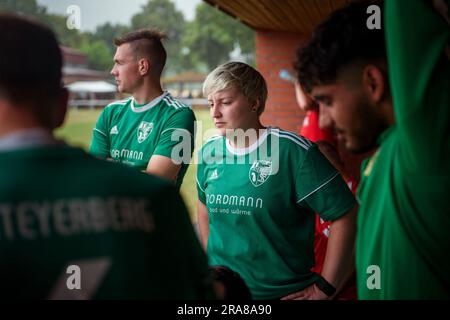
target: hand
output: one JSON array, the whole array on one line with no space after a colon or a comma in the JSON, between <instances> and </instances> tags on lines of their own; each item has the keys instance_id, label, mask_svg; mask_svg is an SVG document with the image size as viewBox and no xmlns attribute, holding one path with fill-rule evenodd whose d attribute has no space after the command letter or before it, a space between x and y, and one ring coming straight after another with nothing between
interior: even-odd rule
<instances>
[{"instance_id":1,"label":"hand","mask_svg":"<svg viewBox=\"0 0 450 320\"><path fill-rule=\"evenodd\" d=\"M315 285L317 284L314 284L310 286L301 291L294 293L293 293L282 298L280 299L283 300L327 300L330 298Z\"/></svg>"},{"instance_id":2,"label":"hand","mask_svg":"<svg viewBox=\"0 0 450 320\"><path fill-rule=\"evenodd\" d=\"M318 108L318 104L303 90L303 88L299 82L296 82L295 85L296 100L301 110L305 111L314 110Z\"/></svg>"}]
</instances>

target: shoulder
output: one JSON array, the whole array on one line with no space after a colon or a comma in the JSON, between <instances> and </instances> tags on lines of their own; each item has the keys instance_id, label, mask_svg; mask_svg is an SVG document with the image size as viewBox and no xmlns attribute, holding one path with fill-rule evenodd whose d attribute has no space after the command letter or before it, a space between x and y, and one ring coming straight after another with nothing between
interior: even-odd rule
<instances>
[{"instance_id":1,"label":"shoulder","mask_svg":"<svg viewBox=\"0 0 450 320\"><path fill-rule=\"evenodd\" d=\"M199 162L200 160L199 164L203 163L205 160L207 163L212 156L214 158L222 156L225 148L225 140L224 136L220 135L215 135L206 140L206 141L200 148L198 152Z\"/></svg>"},{"instance_id":2,"label":"shoulder","mask_svg":"<svg viewBox=\"0 0 450 320\"><path fill-rule=\"evenodd\" d=\"M123 108L125 107L131 102L132 98L133 97L130 97L122 100L118 100L110 103L111 104L106 105L104 109L103 108L103 113L110 113Z\"/></svg>"},{"instance_id":3,"label":"shoulder","mask_svg":"<svg viewBox=\"0 0 450 320\"><path fill-rule=\"evenodd\" d=\"M218 146L223 144L225 138L221 135L214 135L206 140L206 141L202 146L200 149L200 151L201 151L217 147Z\"/></svg>"},{"instance_id":4,"label":"shoulder","mask_svg":"<svg viewBox=\"0 0 450 320\"><path fill-rule=\"evenodd\" d=\"M274 137L278 138L279 142L281 148L286 149L293 149L300 152L305 153L316 144L304 137L293 132L288 131L278 128L270 128L270 134Z\"/></svg>"},{"instance_id":5,"label":"shoulder","mask_svg":"<svg viewBox=\"0 0 450 320\"><path fill-rule=\"evenodd\" d=\"M167 94L162 100L165 105L168 112L175 113L193 113L192 108L188 105L178 100L173 98L170 94Z\"/></svg>"}]
</instances>

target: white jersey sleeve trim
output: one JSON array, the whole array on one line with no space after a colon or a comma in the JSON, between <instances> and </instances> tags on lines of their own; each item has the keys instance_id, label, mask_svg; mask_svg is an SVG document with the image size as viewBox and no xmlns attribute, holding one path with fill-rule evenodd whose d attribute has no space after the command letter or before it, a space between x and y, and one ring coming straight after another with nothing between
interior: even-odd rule
<instances>
[{"instance_id":1,"label":"white jersey sleeve trim","mask_svg":"<svg viewBox=\"0 0 450 320\"><path fill-rule=\"evenodd\" d=\"M331 181L338 176L339 176L339 172L336 172L333 176L321 185L311 192L296 202L299 203L323 187Z\"/></svg>"},{"instance_id":2,"label":"white jersey sleeve trim","mask_svg":"<svg viewBox=\"0 0 450 320\"><path fill-rule=\"evenodd\" d=\"M280 133L290 136L296 139L309 146L311 146L313 145L311 141L304 137L300 135L298 135L294 133L289 131L283 130L280 129Z\"/></svg>"},{"instance_id":3,"label":"white jersey sleeve trim","mask_svg":"<svg viewBox=\"0 0 450 320\"><path fill-rule=\"evenodd\" d=\"M93 130L98 132L106 137L107 137L107 134L96 128L93 129Z\"/></svg>"},{"instance_id":4,"label":"white jersey sleeve trim","mask_svg":"<svg viewBox=\"0 0 450 320\"><path fill-rule=\"evenodd\" d=\"M200 183L199 182L197 178L196 177L196 181L198 186L203 193L206 193L206 191L202 188Z\"/></svg>"}]
</instances>

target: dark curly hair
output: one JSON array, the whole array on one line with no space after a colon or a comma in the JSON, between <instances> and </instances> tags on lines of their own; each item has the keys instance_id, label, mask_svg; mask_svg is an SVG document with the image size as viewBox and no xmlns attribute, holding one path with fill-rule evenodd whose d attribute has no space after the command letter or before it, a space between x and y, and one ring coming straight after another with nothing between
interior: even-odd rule
<instances>
[{"instance_id":1,"label":"dark curly hair","mask_svg":"<svg viewBox=\"0 0 450 320\"><path fill-rule=\"evenodd\" d=\"M62 68L62 55L56 38L53 32L46 26L30 18L26 18L15 14L0 12L0 94L13 102L33 102L42 105L44 100L53 97L59 93L61 88Z\"/></svg>"},{"instance_id":2,"label":"dark curly hair","mask_svg":"<svg viewBox=\"0 0 450 320\"><path fill-rule=\"evenodd\" d=\"M380 9L383 18L383 1L358 1L332 13L330 17L316 28L309 42L302 48L297 51L297 57L294 67L297 72L298 80L302 84L306 91L310 92L315 85L328 84L334 82L342 69L350 64L372 62L386 62L386 52L384 36L384 24L381 29L369 29L367 26L367 19L371 16L366 12L369 5L377 5Z\"/></svg>"},{"instance_id":3,"label":"dark curly hair","mask_svg":"<svg viewBox=\"0 0 450 320\"><path fill-rule=\"evenodd\" d=\"M252 296L249 289L244 281L238 273L225 266L210 266L209 269L213 280L221 283L224 287L225 291L225 295L222 300L252 300Z\"/></svg>"}]
</instances>

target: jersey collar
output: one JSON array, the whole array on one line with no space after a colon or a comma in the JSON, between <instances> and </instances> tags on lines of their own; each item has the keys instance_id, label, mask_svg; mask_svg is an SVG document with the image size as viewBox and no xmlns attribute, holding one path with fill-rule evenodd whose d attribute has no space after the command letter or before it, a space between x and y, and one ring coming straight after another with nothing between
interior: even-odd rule
<instances>
[{"instance_id":1,"label":"jersey collar","mask_svg":"<svg viewBox=\"0 0 450 320\"><path fill-rule=\"evenodd\" d=\"M163 94L144 105L139 107L136 106L136 103L134 97L132 98L131 103L131 108L133 112L135 112L139 113L144 112L152 108L161 102L162 98L163 99L169 94L168 91L164 91Z\"/></svg>"},{"instance_id":2,"label":"jersey collar","mask_svg":"<svg viewBox=\"0 0 450 320\"><path fill-rule=\"evenodd\" d=\"M251 145L245 148L236 148L232 146L229 140L225 136L226 143L226 147L229 152L236 155L240 156L248 154L254 151L263 143L271 129L271 127L267 127L264 131L259 137L258 140Z\"/></svg>"}]
</instances>

